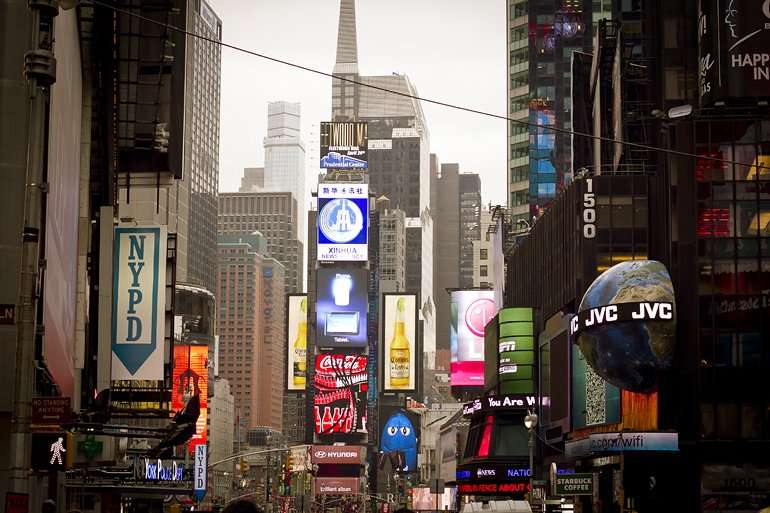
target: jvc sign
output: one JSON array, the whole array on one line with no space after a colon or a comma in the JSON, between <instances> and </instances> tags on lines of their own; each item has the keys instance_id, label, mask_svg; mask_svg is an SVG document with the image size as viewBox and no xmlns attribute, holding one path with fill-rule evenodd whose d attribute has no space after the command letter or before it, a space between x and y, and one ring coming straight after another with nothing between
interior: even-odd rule
<instances>
[{"instance_id":1,"label":"jvc sign","mask_svg":"<svg viewBox=\"0 0 770 513\"><path fill-rule=\"evenodd\" d=\"M162 226L145 227L115 227L113 271L112 334L112 380L163 380L163 349L165 316L166 227Z\"/></svg>"}]
</instances>

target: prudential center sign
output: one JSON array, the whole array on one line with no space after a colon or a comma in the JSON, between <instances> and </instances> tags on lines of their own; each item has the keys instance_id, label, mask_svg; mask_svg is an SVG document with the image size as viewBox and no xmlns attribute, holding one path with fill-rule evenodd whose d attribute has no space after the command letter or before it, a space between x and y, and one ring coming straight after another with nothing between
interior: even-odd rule
<instances>
[{"instance_id":1,"label":"prudential center sign","mask_svg":"<svg viewBox=\"0 0 770 513\"><path fill-rule=\"evenodd\" d=\"M166 266L166 247L167 235L165 226L150 226L146 227L115 227L113 270L112 335L112 380L163 380L163 353L165 310Z\"/></svg>"}]
</instances>

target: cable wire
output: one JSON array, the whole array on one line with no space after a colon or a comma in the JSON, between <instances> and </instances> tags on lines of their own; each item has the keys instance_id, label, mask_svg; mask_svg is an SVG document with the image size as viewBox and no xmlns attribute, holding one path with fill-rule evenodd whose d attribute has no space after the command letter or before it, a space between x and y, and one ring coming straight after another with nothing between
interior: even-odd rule
<instances>
[{"instance_id":1,"label":"cable wire","mask_svg":"<svg viewBox=\"0 0 770 513\"><path fill-rule=\"evenodd\" d=\"M618 144L632 148L661 152L676 156L692 158L708 161L760 169L769 168L760 162L754 163L741 162L667 148L663 148L645 144L619 140L603 136L580 132L569 129L529 121L510 118L506 116L446 102L398 91L312 68L282 59L274 57L198 34L115 6L100 0L84 0L83 3L101 6L138 19L214 44L266 60L326 77L395 95L456 110L502 120L513 122L530 127L538 128L609 143Z\"/></svg>"}]
</instances>

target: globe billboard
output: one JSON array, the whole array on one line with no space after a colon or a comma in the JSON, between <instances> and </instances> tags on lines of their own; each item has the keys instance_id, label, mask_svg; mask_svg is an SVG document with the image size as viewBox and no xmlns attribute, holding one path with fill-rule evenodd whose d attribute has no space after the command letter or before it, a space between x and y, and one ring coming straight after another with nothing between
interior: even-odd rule
<instances>
[{"instance_id":1,"label":"globe billboard","mask_svg":"<svg viewBox=\"0 0 770 513\"><path fill-rule=\"evenodd\" d=\"M570 335L581 351L590 367L604 380L618 387L635 392L652 392L656 386L658 372L671 366L673 358L675 335L675 299L673 286L669 273L662 263L649 260L625 261L612 267L599 276L590 286L584 295L576 315L570 320Z\"/></svg>"}]
</instances>

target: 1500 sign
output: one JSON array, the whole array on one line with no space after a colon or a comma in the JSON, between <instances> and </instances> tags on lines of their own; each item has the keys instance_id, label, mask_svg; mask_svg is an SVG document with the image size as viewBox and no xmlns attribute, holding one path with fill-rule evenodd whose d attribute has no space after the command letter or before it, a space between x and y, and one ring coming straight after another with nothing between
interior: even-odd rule
<instances>
[{"instance_id":1,"label":"1500 sign","mask_svg":"<svg viewBox=\"0 0 770 513\"><path fill-rule=\"evenodd\" d=\"M592 239L596 237L596 204L595 195L593 191L593 178L590 178L585 179L586 188L583 194L583 210L582 214L583 226L583 236L587 239Z\"/></svg>"}]
</instances>

